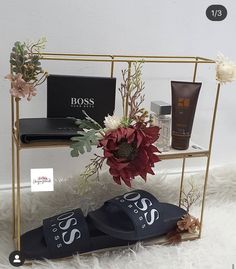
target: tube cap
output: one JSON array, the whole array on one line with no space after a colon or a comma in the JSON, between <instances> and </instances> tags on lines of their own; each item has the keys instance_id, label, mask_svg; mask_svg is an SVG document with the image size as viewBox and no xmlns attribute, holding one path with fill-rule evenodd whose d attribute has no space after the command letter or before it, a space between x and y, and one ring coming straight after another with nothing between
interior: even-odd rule
<instances>
[{"instance_id":1,"label":"tube cap","mask_svg":"<svg viewBox=\"0 0 236 269\"><path fill-rule=\"evenodd\" d=\"M152 101L151 104L151 111L152 111L158 115L167 115L171 114L171 105L165 102L161 101Z\"/></svg>"},{"instance_id":2,"label":"tube cap","mask_svg":"<svg viewBox=\"0 0 236 269\"><path fill-rule=\"evenodd\" d=\"M180 136L176 135L172 135L172 148L180 150L184 150L188 149L189 145L190 138L191 137L182 135Z\"/></svg>"}]
</instances>

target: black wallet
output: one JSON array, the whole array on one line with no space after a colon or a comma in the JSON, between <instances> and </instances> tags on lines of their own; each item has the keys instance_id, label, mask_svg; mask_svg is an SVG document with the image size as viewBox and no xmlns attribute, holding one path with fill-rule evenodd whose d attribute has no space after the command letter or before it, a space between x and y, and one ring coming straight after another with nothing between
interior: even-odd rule
<instances>
[{"instance_id":1,"label":"black wallet","mask_svg":"<svg viewBox=\"0 0 236 269\"><path fill-rule=\"evenodd\" d=\"M20 139L22 143L29 143L33 141L47 141L57 140L55 141L61 140L63 141L68 140L72 137L76 135L78 131L81 131L81 128L78 127L73 119L65 118L24 118L19 120L19 125Z\"/></svg>"}]
</instances>

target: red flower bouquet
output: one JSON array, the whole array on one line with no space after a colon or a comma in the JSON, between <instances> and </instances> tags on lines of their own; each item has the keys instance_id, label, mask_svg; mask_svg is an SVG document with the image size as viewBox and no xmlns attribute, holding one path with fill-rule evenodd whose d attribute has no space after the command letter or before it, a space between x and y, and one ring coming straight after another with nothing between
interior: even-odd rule
<instances>
[{"instance_id":1,"label":"red flower bouquet","mask_svg":"<svg viewBox=\"0 0 236 269\"><path fill-rule=\"evenodd\" d=\"M152 168L155 162L159 161L159 157L154 153L159 151L153 144L157 139L159 131L159 127L147 127L144 125L136 125L125 128L121 127L112 131L107 132L104 137L104 138L99 141L99 147L102 147L104 152L104 156L107 160L107 164L110 168L109 171L115 181L120 185L122 179L126 185L131 186L131 180L136 176L140 176L146 181L147 173L154 174Z\"/></svg>"},{"instance_id":2,"label":"red flower bouquet","mask_svg":"<svg viewBox=\"0 0 236 269\"><path fill-rule=\"evenodd\" d=\"M119 90L121 94L123 103L123 117L107 116L104 121L105 128L103 128L85 113L86 118L83 120L77 120L77 122L84 131L79 132L80 136L71 138L75 142L70 146L72 147L71 156L75 157L87 151L91 151L91 144L95 144L99 147L103 149L103 156L96 155L94 159L92 159L90 164L86 166L86 171L82 174L86 178L98 172L105 160L109 167L109 171L116 183L121 184L122 181L131 188L131 180L140 175L146 182L147 174L154 174L153 168L155 163L161 160L155 153L160 151L152 144L159 138L159 127L155 126L151 126L148 116L148 112L139 107L144 100L142 93L145 84L141 81L141 64L134 64L134 73L127 77L127 70L122 71L123 81Z\"/></svg>"}]
</instances>

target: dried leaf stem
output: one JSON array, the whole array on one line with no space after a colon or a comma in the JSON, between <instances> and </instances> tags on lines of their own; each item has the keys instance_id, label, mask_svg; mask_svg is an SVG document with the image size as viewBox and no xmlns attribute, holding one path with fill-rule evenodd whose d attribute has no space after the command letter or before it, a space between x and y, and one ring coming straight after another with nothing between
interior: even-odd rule
<instances>
[{"instance_id":1,"label":"dried leaf stem","mask_svg":"<svg viewBox=\"0 0 236 269\"><path fill-rule=\"evenodd\" d=\"M100 156L95 154L95 158L91 159L91 163L85 166L85 171L81 174L82 178L87 180L90 177L95 174L97 174L97 178L99 179L99 171L102 167L103 163L105 159L104 157Z\"/></svg>"},{"instance_id":2,"label":"dried leaf stem","mask_svg":"<svg viewBox=\"0 0 236 269\"><path fill-rule=\"evenodd\" d=\"M186 209L186 210L189 214L190 209L193 204L197 202L197 201L200 197L201 196L199 190L195 187L194 183L190 181L189 183L190 189L188 192L185 192L185 190L182 190L182 193L181 206Z\"/></svg>"},{"instance_id":3,"label":"dried leaf stem","mask_svg":"<svg viewBox=\"0 0 236 269\"><path fill-rule=\"evenodd\" d=\"M144 83L141 79L142 71L142 63L138 62L137 62L133 64L134 70L132 73L130 65L128 69L122 70L122 79L123 81L119 90L122 100L123 113L124 121L128 121L127 122L128 125L132 123L132 122L138 115L139 114L144 112L142 108L140 108L141 105L144 101L144 97L145 95L141 93L144 89Z\"/></svg>"}]
</instances>

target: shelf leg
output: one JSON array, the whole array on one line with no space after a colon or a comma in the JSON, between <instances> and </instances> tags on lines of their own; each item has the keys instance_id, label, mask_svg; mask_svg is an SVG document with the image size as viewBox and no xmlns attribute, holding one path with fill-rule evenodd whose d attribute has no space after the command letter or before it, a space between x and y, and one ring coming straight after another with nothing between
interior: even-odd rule
<instances>
[{"instance_id":1,"label":"shelf leg","mask_svg":"<svg viewBox=\"0 0 236 269\"><path fill-rule=\"evenodd\" d=\"M15 182L15 159L15 146L16 146L14 137L15 133L14 129L15 117L15 112L14 99L12 95L11 100L11 128L12 134L11 138L12 154L12 164L11 162L12 168L11 166L12 170L12 236L15 241L16 235L16 198L15 187L16 189Z\"/></svg>"},{"instance_id":2,"label":"shelf leg","mask_svg":"<svg viewBox=\"0 0 236 269\"><path fill-rule=\"evenodd\" d=\"M205 175L204 181L204 185L202 199L202 205L200 219L200 223L199 238L201 237L202 232L203 218L204 210L205 202L205 198L207 186L208 177L209 173L210 157L209 155L207 158L207 165Z\"/></svg>"},{"instance_id":3,"label":"shelf leg","mask_svg":"<svg viewBox=\"0 0 236 269\"><path fill-rule=\"evenodd\" d=\"M17 131L16 136L17 134L16 149L16 197L17 203L16 207L17 217L17 231L16 235L17 245L17 250L20 251L20 245L21 227L21 206L20 201L21 203L20 196L20 154L20 147L19 128L19 99L17 99L16 102L16 127Z\"/></svg>"},{"instance_id":4,"label":"shelf leg","mask_svg":"<svg viewBox=\"0 0 236 269\"><path fill-rule=\"evenodd\" d=\"M113 78L114 74L114 61L112 61L111 64L111 78ZM111 56L112 60L114 60L114 56Z\"/></svg>"},{"instance_id":5,"label":"shelf leg","mask_svg":"<svg viewBox=\"0 0 236 269\"><path fill-rule=\"evenodd\" d=\"M194 66L194 71L193 78L193 82L197 81L196 80L197 71L198 63L198 59L200 58L196 57L196 62Z\"/></svg>"},{"instance_id":6,"label":"shelf leg","mask_svg":"<svg viewBox=\"0 0 236 269\"><path fill-rule=\"evenodd\" d=\"M15 194L16 196L15 189L15 144L13 134L12 135L12 235L14 240L16 237L16 211Z\"/></svg>"},{"instance_id":7,"label":"shelf leg","mask_svg":"<svg viewBox=\"0 0 236 269\"><path fill-rule=\"evenodd\" d=\"M184 156L182 166L181 180L180 185L179 202L179 208L181 205L182 196L183 188L184 177L185 169L185 163L186 159Z\"/></svg>"},{"instance_id":8,"label":"shelf leg","mask_svg":"<svg viewBox=\"0 0 236 269\"><path fill-rule=\"evenodd\" d=\"M212 124L211 129L210 137L209 150L209 154L207 160L206 170L204 182L203 196L202 200L202 204L200 221L200 225L201 225L199 233L199 237L201 237L202 232L203 220L204 211L205 203L205 199L207 187L208 180L209 168L210 164L212 147L214 131L216 118L217 111L219 98L220 90L220 83L218 83L217 87L217 91L215 100L215 104L214 108Z\"/></svg>"},{"instance_id":9,"label":"shelf leg","mask_svg":"<svg viewBox=\"0 0 236 269\"><path fill-rule=\"evenodd\" d=\"M16 206L17 218L17 224L16 222L17 228L17 232L16 236L17 242L17 250L20 251L20 245L21 227L21 214L20 197L20 151L19 146L17 146L16 153L16 180L17 178L16 187L16 198L17 202Z\"/></svg>"}]
</instances>

